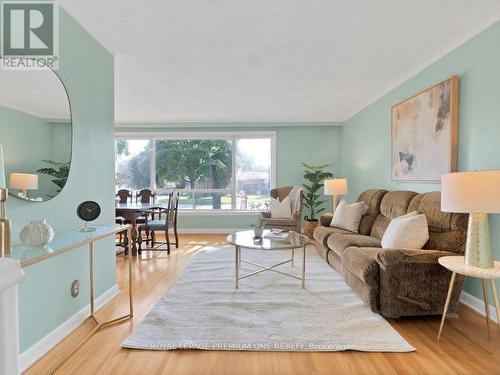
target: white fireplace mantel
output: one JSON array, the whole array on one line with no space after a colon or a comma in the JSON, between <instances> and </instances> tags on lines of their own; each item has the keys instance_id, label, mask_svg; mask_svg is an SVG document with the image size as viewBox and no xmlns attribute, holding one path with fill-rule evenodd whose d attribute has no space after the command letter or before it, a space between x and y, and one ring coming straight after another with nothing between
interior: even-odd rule
<instances>
[{"instance_id":1,"label":"white fireplace mantel","mask_svg":"<svg viewBox=\"0 0 500 375\"><path fill-rule=\"evenodd\" d=\"M18 293L17 289L18 285L25 277L18 260L6 258L0 258L0 375L15 375L19 374L19 339L18 316Z\"/></svg>"}]
</instances>

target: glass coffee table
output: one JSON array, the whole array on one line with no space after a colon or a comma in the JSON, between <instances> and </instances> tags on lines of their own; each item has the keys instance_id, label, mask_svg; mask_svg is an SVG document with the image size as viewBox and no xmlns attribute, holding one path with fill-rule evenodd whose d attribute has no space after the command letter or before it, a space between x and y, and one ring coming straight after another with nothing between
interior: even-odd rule
<instances>
[{"instance_id":1,"label":"glass coffee table","mask_svg":"<svg viewBox=\"0 0 500 375\"><path fill-rule=\"evenodd\" d=\"M246 231L241 231L231 234L227 237L227 241L231 244L235 246L235 286L239 289L239 280L259 274L266 271L270 271L300 280L302 283L302 288L305 288L305 283L306 247L309 242L309 238L295 232L288 232L288 237L285 239L267 237L271 234L271 230L264 230L262 239L258 240L254 238L254 230L248 230ZM264 251L265 252L279 250L291 250L291 256L288 260L269 266L250 261L241 258L241 248ZM303 248L302 272L300 276L290 273L277 270L276 267L289 263L294 264L294 251L299 248ZM242 262L258 267L261 269L240 276L240 268Z\"/></svg>"}]
</instances>

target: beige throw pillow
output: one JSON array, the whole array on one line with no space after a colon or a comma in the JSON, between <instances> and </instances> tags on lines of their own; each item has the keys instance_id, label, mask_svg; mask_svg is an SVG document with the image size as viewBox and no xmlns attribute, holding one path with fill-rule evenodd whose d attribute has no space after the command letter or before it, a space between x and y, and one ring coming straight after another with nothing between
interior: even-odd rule
<instances>
[{"instance_id":1,"label":"beige throw pillow","mask_svg":"<svg viewBox=\"0 0 500 375\"><path fill-rule=\"evenodd\" d=\"M271 217L274 218L284 218L289 219L292 217L291 206L290 200L288 196L280 202L279 200L272 197L270 198L271 208Z\"/></svg>"},{"instance_id":2,"label":"beige throw pillow","mask_svg":"<svg viewBox=\"0 0 500 375\"><path fill-rule=\"evenodd\" d=\"M336 209L332 220L330 226L339 228L358 233L360 222L365 210L365 202L360 202L349 204L343 200L342 200Z\"/></svg>"},{"instance_id":3,"label":"beige throw pillow","mask_svg":"<svg viewBox=\"0 0 500 375\"><path fill-rule=\"evenodd\" d=\"M429 239L428 225L425 214L419 214L415 211L411 212L411 213L392 219L382 238L381 242L382 248L413 249L422 249Z\"/></svg>"}]
</instances>

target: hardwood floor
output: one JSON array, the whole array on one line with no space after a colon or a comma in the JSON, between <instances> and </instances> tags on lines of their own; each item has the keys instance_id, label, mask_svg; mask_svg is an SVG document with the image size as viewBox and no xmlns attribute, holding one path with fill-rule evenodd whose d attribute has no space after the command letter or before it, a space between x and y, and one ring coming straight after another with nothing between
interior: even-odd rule
<instances>
[{"instance_id":1,"label":"hardwood floor","mask_svg":"<svg viewBox=\"0 0 500 375\"><path fill-rule=\"evenodd\" d=\"M58 370L57 374L212 374L222 375L251 374L415 374L500 374L500 331L497 325L492 324L491 341L487 339L484 317L465 307L461 306L460 317L447 320L440 343L435 342L439 326L439 317L391 320L391 324L418 350L413 353L373 353L351 352L321 353L194 351L148 351L121 349L120 344L141 321L188 263L193 255L204 245L225 244L225 235L180 235L180 247L168 256L164 253L143 253L142 259L134 259L134 272L135 286L134 295L135 317L127 323L106 328L99 332L83 346ZM92 329L93 323L86 322L28 370L25 375L44 374L68 348ZM123 292L98 312L98 318L107 319L127 312L127 260L122 255L117 257L117 269L118 281Z\"/></svg>"}]
</instances>

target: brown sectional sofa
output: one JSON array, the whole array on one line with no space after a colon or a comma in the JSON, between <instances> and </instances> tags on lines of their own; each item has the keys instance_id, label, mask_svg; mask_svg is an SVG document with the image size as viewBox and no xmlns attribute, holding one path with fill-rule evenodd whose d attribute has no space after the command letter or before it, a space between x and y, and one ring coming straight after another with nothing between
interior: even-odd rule
<instances>
[{"instance_id":1,"label":"brown sectional sofa","mask_svg":"<svg viewBox=\"0 0 500 375\"><path fill-rule=\"evenodd\" d=\"M362 193L357 201L365 201L366 208L357 233L329 226L332 218L331 214L323 215L320 220L321 224L314 232L315 245L318 252L331 266L341 273L348 284L372 310L388 317L442 314L451 273L438 264L438 257L464 254L468 218L466 214L445 213L440 210L440 192L435 192L420 194L409 191L396 191L390 192L380 189L371 189ZM396 249L382 249L380 241L388 225L392 219L415 210L426 215L429 228L429 240L422 250ZM449 311L456 312L464 278L457 276Z\"/></svg>"}]
</instances>

